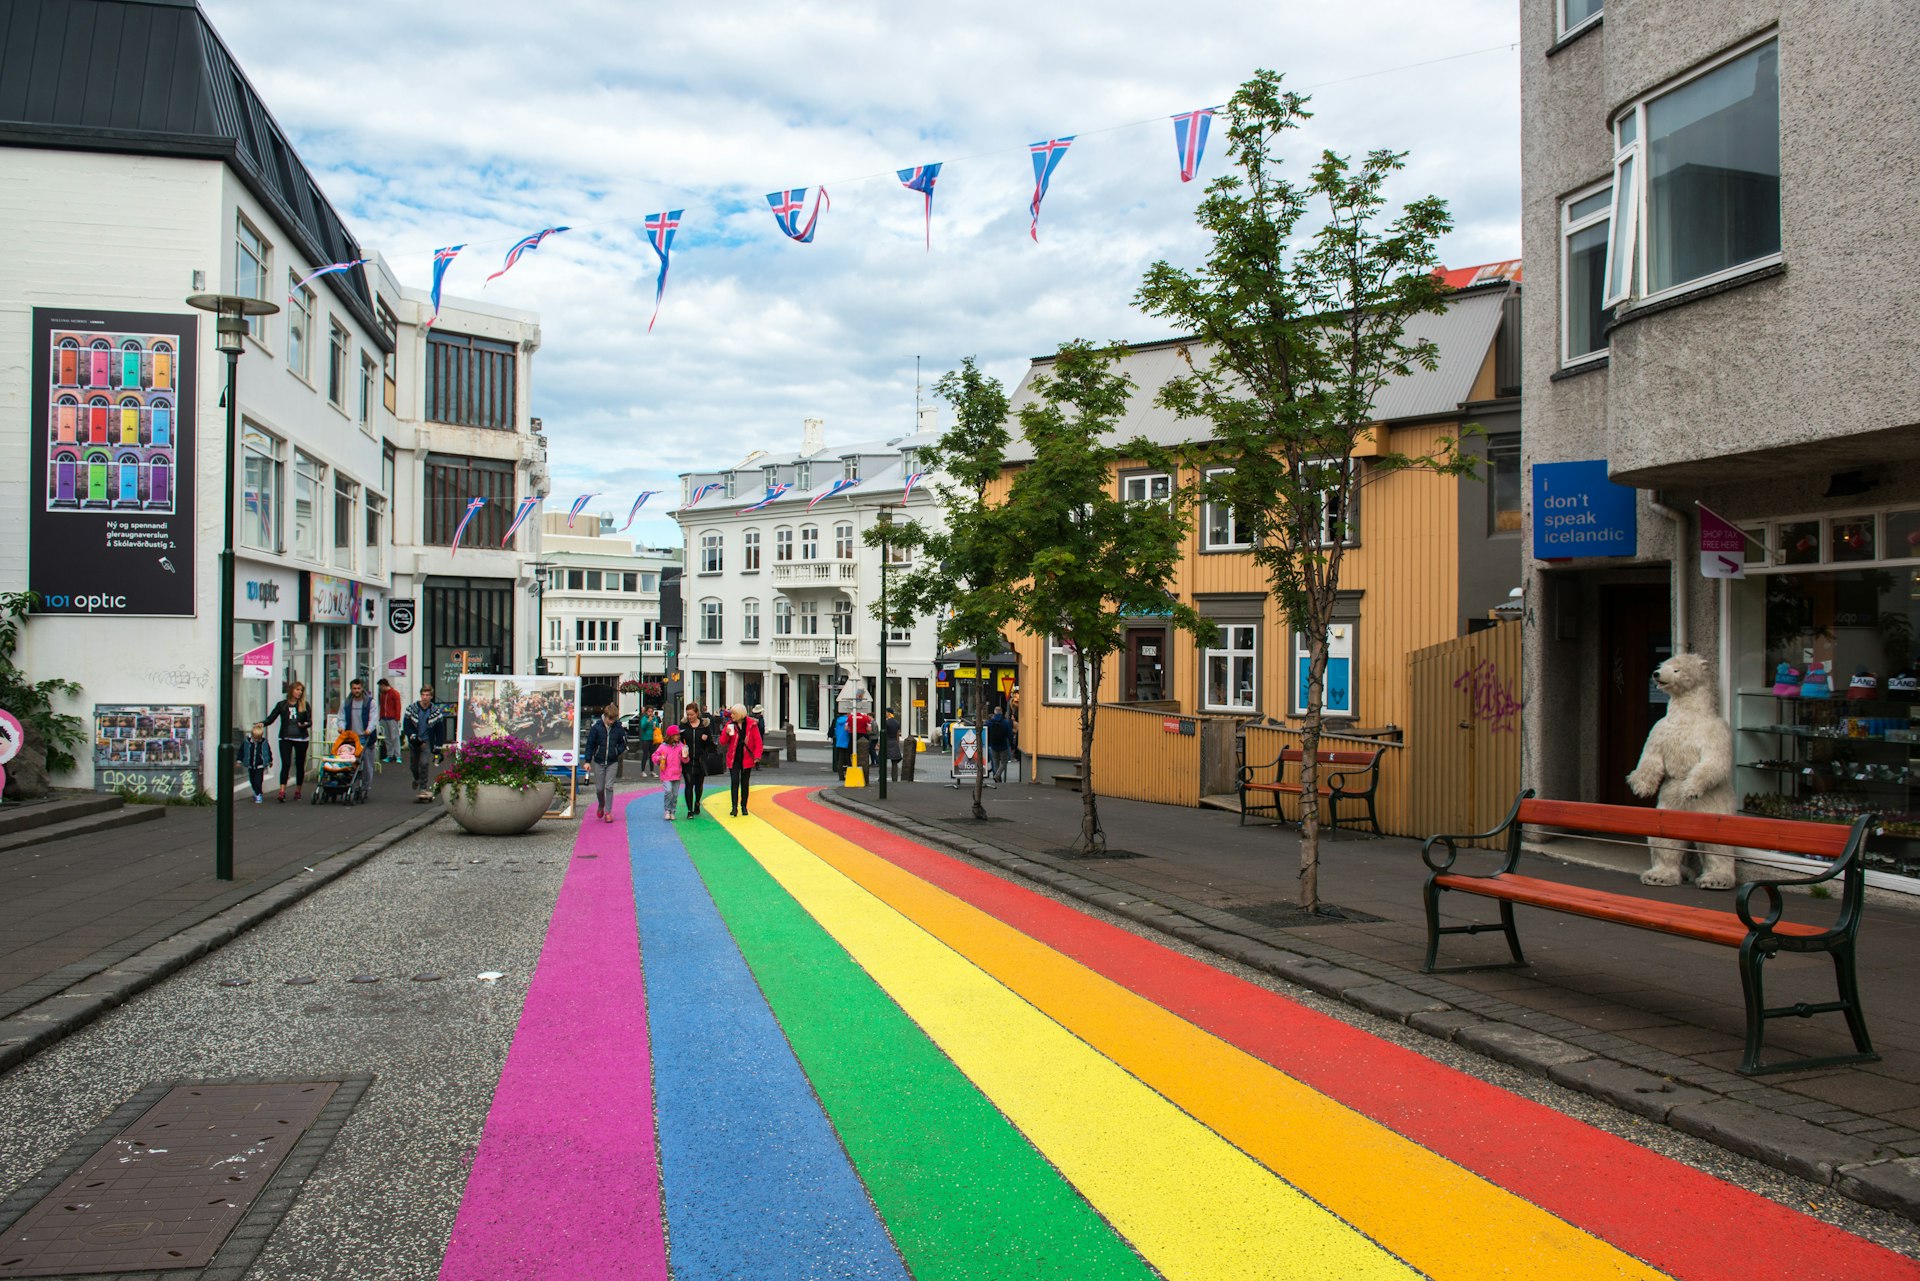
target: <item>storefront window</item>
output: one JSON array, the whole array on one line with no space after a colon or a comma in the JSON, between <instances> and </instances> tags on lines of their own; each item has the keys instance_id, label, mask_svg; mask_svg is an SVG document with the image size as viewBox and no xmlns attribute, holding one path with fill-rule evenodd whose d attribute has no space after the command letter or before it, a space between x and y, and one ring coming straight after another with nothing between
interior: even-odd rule
<instances>
[{"instance_id":1,"label":"storefront window","mask_svg":"<svg viewBox=\"0 0 1920 1281\"><path fill-rule=\"evenodd\" d=\"M1829 559L1840 562L1869 561L1877 558L1875 539L1875 522L1871 516L1852 519L1837 519L1831 523Z\"/></svg>"},{"instance_id":2,"label":"storefront window","mask_svg":"<svg viewBox=\"0 0 1920 1281\"><path fill-rule=\"evenodd\" d=\"M1821 539L1820 523L1816 520L1783 523L1777 527L1775 544L1778 562L1787 565L1816 564L1820 561Z\"/></svg>"},{"instance_id":3,"label":"storefront window","mask_svg":"<svg viewBox=\"0 0 1920 1281\"><path fill-rule=\"evenodd\" d=\"M796 724L798 729L815 730L821 728L820 711L821 684L819 675L801 674L796 677L798 712Z\"/></svg>"}]
</instances>

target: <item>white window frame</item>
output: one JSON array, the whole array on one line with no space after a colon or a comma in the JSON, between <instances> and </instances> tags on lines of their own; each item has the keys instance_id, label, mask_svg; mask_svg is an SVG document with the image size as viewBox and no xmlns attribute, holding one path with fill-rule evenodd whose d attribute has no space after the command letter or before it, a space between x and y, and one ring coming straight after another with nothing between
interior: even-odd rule
<instances>
[{"instance_id":1,"label":"white window frame","mask_svg":"<svg viewBox=\"0 0 1920 1281\"><path fill-rule=\"evenodd\" d=\"M795 491L804 492L811 490L811 462L802 461L795 464Z\"/></svg>"},{"instance_id":2,"label":"white window frame","mask_svg":"<svg viewBox=\"0 0 1920 1281\"><path fill-rule=\"evenodd\" d=\"M1048 635L1046 643L1046 703L1053 704L1078 705L1080 701L1080 685L1079 668L1072 648L1062 643L1056 636ZM1063 666L1056 666L1056 659L1062 660Z\"/></svg>"},{"instance_id":3,"label":"white window frame","mask_svg":"<svg viewBox=\"0 0 1920 1281\"><path fill-rule=\"evenodd\" d=\"M1352 547L1359 544L1357 511L1360 491L1357 476L1352 476L1353 483L1341 487L1348 490L1348 510L1340 517L1343 528L1343 537L1339 540L1343 546ZM1331 522L1335 518L1325 498L1330 489L1323 485L1317 487L1322 495L1320 506L1320 526L1316 532L1314 546L1331 547L1335 541L1331 536ZM1305 460L1301 467L1321 471L1342 468L1355 474L1361 466L1360 460L1351 456L1343 458L1320 458Z\"/></svg>"},{"instance_id":4,"label":"white window frame","mask_svg":"<svg viewBox=\"0 0 1920 1281\"><path fill-rule=\"evenodd\" d=\"M1778 44L1778 31L1769 31L1728 49L1708 62L1653 88L1614 116L1615 152L1612 180L1614 195L1612 207L1613 224L1606 266L1607 291L1602 305L1641 305L1705 287L1783 261L1785 248L1702 276L1669 285L1656 292L1648 292L1643 232L1647 216L1647 110L1652 103L1768 44ZM1616 270L1624 262L1625 271Z\"/></svg>"},{"instance_id":5,"label":"white window frame","mask_svg":"<svg viewBox=\"0 0 1920 1281\"><path fill-rule=\"evenodd\" d=\"M820 560L820 531L818 525L801 525L799 532L799 560L807 562Z\"/></svg>"},{"instance_id":6,"label":"white window frame","mask_svg":"<svg viewBox=\"0 0 1920 1281\"><path fill-rule=\"evenodd\" d=\"M715 643L722 640L724 623L722 602L715 598L707 598L699 601L700 613L700 631L698 639L703 643Z\"/></svg>"},{"instance_id":7,"label":"white window frame","mask_svg":"<svg viewBox=\"0 0 1920 1281\"><path fill-rule=\"evenodd\" d=\"M1261 670L1260 659L1261 624L1251 619L1221 620L1218 624L1221 643L1202 650L1200 668L1202 706L1205 710L1240 713L1258 711L1260 701ZM1249 661L1252 679L1244 697L1236 687L1222 692L1215 689L1212 682L1213 662L1217 658L1225 661L1228 685L1232 687L1236 662ZM1239 643L1243 638L1248 643L1244 646Z\"/></svg>"},{"instance_id":8,"label":"white window frame","mask_svg":"<svg viewBox=\"0 0 1920 1281\"><path fill-rule=\"evenodd\" d=\"M293 523L290 554L316 564L322 564L325 551L323 532L326 503L330 497L329 468L322 460L296 449L293 456L291 496L289 508ZM303 479L310 479L313 487L307 536L302 540L299 516L300 489Z\"/></svg>"},{"instance_id":9,"label":"white window frame","mask_svg":"<svg viewBox=\"0 0 1920 1281\"><path fill-rule=\"evenodd\" d=\"M1173 488L1173 478L1169 473L1154 471L1144 471L1126 474L1121 477L1121 499L1126 502L1170 502ZM1164 482L1166 492L1157 494L1153 492L1155 481Z\"/></svg>"},{"instance_id":10,"label":"white window frame","mask_svg":"<svg viewBox=\"0 0 1920 1281\"><path fill-rule=\"evenodd\" d=\"M860 457L856 455L850 455L843 458L843 479L850 480L860 480Z\"/></svg>"},{"instance_id":11,"label":"white window frame","mask_svg":"<svg viewBox=\"0 0 1920 1281\"><path fill-rule=\"evenodd\" d=\"M743 554L742 573L755 573L761 569L761 532L755 529L743 532Z\"/></svg>"},{"instance_id":12,"label":"white window frame","mask_svg":"<svg viewBox=\"0 0 1920 1281\"><path fill-rule=\"evenodd\" d=\"M737 495L736 473L729 471L723 474L723 494L726 499L734 499Z\"/></svg>"},{"instance_id":13,"label":"white window frame","mask_svg":"<svg viewBox=\"0 0 1920 1281\"><path fill-rule=\"evenodd\" d=\"M359 514L359 485L337 470L331 487L332 505L332 542L331 563L333 567L351 572L356 564L355 534L360 525ZM341 520L343 500L345 505L345 522Z\"/></svg>"},{"instance_id":14,"label":"white window frame","mask_svg":"<svg viewBox=\"0 0 1920 1281\"><path fill-rule=\"evenodd\" d=\"M372 408L374 401L374 389L379 378L379 365L370 352L362 351L360 365L359 405L358 422L363 432L372 436Z\"/></svg>"},{"instance_id":15,"label":"white window frame","mask_svg":"<svg viewBox=\"0 0 1920 1281\"><path fill-rule=\"evenodd\" d=\"M1614 203L1611 198L1612 182L1608 178L1564 197L1561 202L1560 263L1560 363L1562 368L1573 368L1606 358L1611 349L1602 336L1601 345L1589 352L1576 355L1570 352L1571 332L1571 313L1574 301L1569 290L1572 251L1571 240L1577 234L1602 224L1609 226L1606 240L1609 256L1613 240L1611 231ZM1606 192L1610 196L1598 211L1577 218L1572 217L1573 206ZM1609 305L1604 300L1608 285L1608 259L1603 255L1602 272L1603 308Z\"/></svg>"},{"instance_id":16,"label":"white window frame","mask_svg":"<svg viewBox=\"0 0 1920 1281\"><path fill-rule=\"evenodd\" d=\"M287 311L286 355L289 370L304 381L311 383L311 351L313 340L313 322L315 307L315 293L310 287L303 285L290 289ZM298 278L290 271L289 278L290 284Z\"/></svg>"},{"instance_id":17,"label":"white window frame","mask_svg":"<svg viewBox=\"0 0 1920 1281\"><path fill-rule=\"evenodd\" d=\"M852 600L843 597L834 600L831 618L831 635L851 637L854 631L854 610Z\"/></svg>"},{"instance_id":18,"label":"white window frame","mask_svg":"<svg viewBox=\"0 0 1920 1281\"><path fill-rule=\"evenodd\" d=\"M757 644L761 640L760 623L760 601L756 598L746 598L741 603L742 642Z\"/></svg>"},{"instance_id":19,"label":"white window frame","mask_svg":"<svg viewBox=\"0 0 1920 1281\"><path fill-rule=\"evenodd\" d=\"M782 526L775 529L775 563L791 563L794 559L795 544L794 532L791 527Z\"/></svg>"},{"instance_id":20,"label":"white window frame","mask_svg":"<svg viewBox=\"0 0 1920 1281\"><path fill-rule=\"evenodd\" d=\"M330 404L345 413L352 347L351 333L335 316L329 315L329 360L327 397Z\"/></svg>"},{"instance_id":21,"label":"white window frame","mask_svg":"<svg viewBox=\"0 0 1920 1281\"><path fill-rule=\"evenodd\" d=\"M1567 0L1555 0L1556 24L1560 39L1564 39L1601 21L1604 14L1604 3L1587 16L1569 26L1566 18Z\"/></svg>"},{"instance_id":22,"label":"white window frame","mask_svg":"<svg viewBox=\"0 0 1920 1281\"><path fill-rule=\"evenodd\" d=\"M384 495L368 490L363 493L363 504L365 539L365 567L368 574L379 575L384 573L384 548L386 541L386 513L387 501Z\"/></svg>"},{"instance_id":23,"label":"white window frame","mask_svg":"<svg viewBox=\"0 0 1920 1281\"><path fill-rule=\"evenodd\" d=\"M798 618L798 635L813 637L821 636L818 600L801 600L796 611Z\"/></svg>"},{"instance_id":24,"label":"white window frame","mask_svg":"<svg viewBox=\"0 0 1920 1281\"><path fill-rule=\"evenodd\" d=\"M266 301L272 272L273 245L242 211L236 213L236 225L234 294ZM265 320L263 316L246 317L247 331L250 337L264 348ZM249 269L242 269L247 260L254 265Z\"/></svg>"},{"instance_id":25,"label":"white window frame","mask_svg":"<svg viewBox=\"0 0 1920 1281\"><path fill-rule=\"evenodd\" d=\"M700 541L700 565L699 574L704 575L714 575L722 573L724 568L724 536L718 531L707 531L702 533Z\"/></svg>"},{"instance_id":26,"label":"white window frame","mask_svg":"<svg viewBox=\"0 0 1920 1281\"><path fill-rule=\"evenodd\" d=\"M1252 539L1242 527L1232 506L1210 500L1202 505L1201 520L1202 549L1209 551L1243 551L1252 549ZM1226 507L1228 538L1223 541L1215 542L1213 534L1214 515L1220 507ZM1209 481L1216 476L1230 473L1235 469L1222 467L1207 469L1204 474Z\"/></svg>"},{"instance_id":27,"label":"white window frame","mask_svg":"<svg viewBox=\"0 0 1920 1281\"><path fill-rule=\"evenodd\" d=\"M850 522L838 522L834 527L835 558L839 560L850 560L854 558L857 544L854 525Z\"/></svg>"},{"instance_id":28,"label":"white window frame","mask_svg":"<svg viewBox=\"0 0 1920 1281\"><path fill-rule=\"evenodd\" d=\"M1331 719L1351 721L1357 718L1359 705L1357 686L1359 670L1356 652L1357 623L1351 620L1338 620L1330 625L1328 637L1328 663L1335 659L1347 659L1349 685L1348 706L1346 710L1325 709L1324 715ZM1289 683L1289 705L1292 716L1305 716L1306 683L1300 679L1301 664L1309 659L1304 632L1294 631L1291 635Z\"/></svg>"},{"instance_id":29,"label":"white window frame","mask_svg":"<svg viewBox=\"0 0 1920 1281\"><path fill-rule=\"evenodd\" d=\"M889 645L897 644L910 645L913 639L913 633L911 627L903 628L888 626L887 635Z\"/></svg>"},{"instance_id":30,"label":"white window frame","mask_svg":"<svg viewBox=\"0 0 1920 1281\"><path fill-rule=\"evenodd\" d=\"M774 633L775 637L786 637L794 634L794 613L792 601L785 597L775 597L773 609Z\"/></svg>"}]
</instances>

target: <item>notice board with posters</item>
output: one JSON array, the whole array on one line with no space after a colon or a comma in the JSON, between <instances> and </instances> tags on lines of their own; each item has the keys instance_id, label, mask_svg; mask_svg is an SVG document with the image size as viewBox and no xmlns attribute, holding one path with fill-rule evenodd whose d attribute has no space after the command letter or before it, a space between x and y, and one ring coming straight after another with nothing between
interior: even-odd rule
<instances>
[{"instance_id":1,"label":"notice board with posters","mask_svg":"<svg viewBox=\"0 0 1920 1281\"><path fill-rule=\"evenodd\" d=\"M196 316L35 307L32 314L32 362L29 411L29 588L40 596L36 614L187 617L195 615Z\"/></svg>"},{"instance_id":2,"label":"notice board with posters","mask_svg":"<svg viewBox=\"0 0 1920 1281\"><path fill-rule=\"evenodd\" d=\"M106 792L123 792L152 797L191 797L202 789L202 705L95 704L93 711L94 766L95 790Z\"/></svg>"}]
</instances>

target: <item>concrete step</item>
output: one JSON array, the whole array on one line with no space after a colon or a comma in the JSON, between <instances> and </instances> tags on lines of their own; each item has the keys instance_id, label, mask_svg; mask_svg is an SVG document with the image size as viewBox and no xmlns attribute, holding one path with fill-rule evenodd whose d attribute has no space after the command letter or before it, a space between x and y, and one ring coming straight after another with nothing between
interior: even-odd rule
<instances>
[{"instance_id":1,"label":"concrete step","mask_svg":"<svg viewBox=\"0 0 1920 1281\"><path fill-rule=\"evenodd\" d=\"M1082 790L1083 776L1077 772L1051 775L1051 781L1056 787L1077 792Z\"/></svg>"},{"instance_id":2,"label":"concrete step","mask_svg":"<svg viewBox=\"0 0 1920 1281\"><path fill-rule=\"evenodd\" d=\"M157 805L122 806L36 827L0 838L0 854L24 848L159 820L166 817L168 807Z\"/></svg>"},{"instance_id":3,"label":"concrete step","mask_svg":"<svg viewBox=\"0 0 1920 1281\"><path fill-rule=\"evenodd\" d=\"M1235 792L1203 796L1200 800L1201 807L1215 809L1237 814L1242 810L1239 793Z\"/></svg>"},{"instance_id":4,"label":"concrete step","mask_svg":"<svg viewBox=\"0 0 1920 1281\"><path fill-rule=\"evenodd\" d=\"M0 838L8 837L34 829L119 809L126 803L120 795L102 793L78 793L0 807Z\"/></svg>"}]
</instances>

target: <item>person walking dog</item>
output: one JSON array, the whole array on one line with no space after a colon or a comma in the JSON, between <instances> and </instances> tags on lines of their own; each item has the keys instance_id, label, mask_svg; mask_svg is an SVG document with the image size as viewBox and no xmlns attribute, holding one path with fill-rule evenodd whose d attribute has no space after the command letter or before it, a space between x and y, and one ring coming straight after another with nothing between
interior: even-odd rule
<instances>
[{"instance_id":1,"label":"person walking dog","mask_svg":"<svg viewBox=\"0 0 1920 1281\"><path fill-rule=\"evenodd\" d=\"M606 822L614 822L612 794L615 766L626 753L628 744L626 727L619 721L618 703L609 703L603 709L602 715L591 727L585 749L585 758L592 770L596 803L596 817Z\"/></svg>"},{"instance_id":2,"label":"person walking dog","mask_svg":"<svg viewBox=\"0 0 1920 1281\"><path fill-rule=\"evenodd\" d=\"M720 733L720 743L730 779L730 816L747 816L751 772L758 764L763 753L764 740L758 721L749 715L744 705L735 703L729 710L729 720Z\"/></svg>"}]
</instances>

